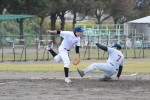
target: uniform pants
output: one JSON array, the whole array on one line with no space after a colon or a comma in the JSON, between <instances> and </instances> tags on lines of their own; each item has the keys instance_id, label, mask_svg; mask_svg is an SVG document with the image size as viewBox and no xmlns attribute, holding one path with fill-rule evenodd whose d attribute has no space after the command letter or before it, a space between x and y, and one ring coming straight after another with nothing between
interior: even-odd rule
<instances>
[{"instance_id":1,"label":"uniform pants","mask_svg":"<svg viewBox=\"0 0 150 100\"><path fill-rule=\"evenodd\" d=\"M64 63L64 67L69 68L70 66L70 60L68 54L69 51L68 51L61 46L60 46L58 50L59 54L58 52L58 56L57 54L54 58L55 61L59 63L59 62L63 61Z\"/></svg>"},{"instance_id":2,"label":"uniform pants","mask_svg":"<svg viewBox=\"0 0 150 100\"><path fill-rule=\"evenodd\" d=\"M91 71L93 71L97 69L103 71L104 71L103 75L99 78L110 77L116 73L116 69L114 65L113 67L110 63L94 63L89 66L84 70L84 74L86 74Z\"/></svg>"}]
</instances>

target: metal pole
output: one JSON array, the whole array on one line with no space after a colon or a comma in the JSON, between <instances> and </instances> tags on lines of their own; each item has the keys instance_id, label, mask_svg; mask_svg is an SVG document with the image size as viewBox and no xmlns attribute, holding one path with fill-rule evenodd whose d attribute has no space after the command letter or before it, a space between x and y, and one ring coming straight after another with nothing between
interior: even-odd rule
<instances>
[{"instance_id":1,"label":"metal pole","mask_svg":"<svg viewBox=\"0 0 150 100\"><path fill-rule=\"evenodd\" d=\"M144 46L143 48L143 59L144 57ZM143 41L144 41L144 33L143 35L142 38L143 36ZM143 42L143 43L144 43L144 42Z\"/></svg>"},{"instance_id":2,"label":"metal pole","mask_svg":"<svg viewBox=\"0 0 150 100\"><path fill-rule=\"evenodd\" d=\"M88 57L89 55L88 61L90 58L90 54L89 43L88 44ZM89 41L89 35L88 37L88 43Z\"/></svg>"},{"instance_id":3,"label":"metal pole","mask_svg":"<svg viewBox=\"0 0 150 100\"><path fill-rule=\"evenodd\" d=\"M44 47L44 51L42 61L44 59L45 51L46 49ZM47 46L47 41L48 41L46 37L46 44Z\"/></svg>"},{"instance_id":4,"label":"metal pole","mask_svg":"<svg viewBox=\"0 0 150 100\"><path fill-rule=\"evenodd\" d=\"M99 48L97 46L98 52L98 60L99 58ZM98 37L98 44L99 42L99 35Z\"/></svg>"},{"instance_id":5,"label":"metal pole","mask_svg":"<svg viewBox=\"0 0 150 100\"><path fill-rule=\"evenodd\" d=\"M86 48L84 55L84 60L85 58L86 52L88 47L89 41L88 42Z\"/></svg>"},{"instance_id":6,"label":"metal pole","mask_svg":"<svg viewBox=\"0 0 150 100\"><path fill-rule=\"evenodd\" d=\"M126 45L126 40L125 40L125 53L126 53L126 58L127 58L127 45ZM127 36L126 36L127 37ZM127 38L126 38L127 39Z\"/></svg>"},{"instance_id":7,"label":"metal pole","mask_svg":"<svg viewBox=\"0 0 150 100\"><path fill-rule=\"evenodd\" d=\"M40 41L36 41L36 61L38 61L38 42ZM36 34L36 38L37 40L37 36Z\"/></svg>"},{"instance_id":8,"label":"metal pole","mask_svg":"<svg viewBox=\"0 0 150 100\"><path fill-rule=\"evenodd\" d=\"M24 50L25 54L25 62L26 60L26 36L24 36L25 40L24 41L25 44L24 48L25 52Z\"/></svg>"},{"instance_id":9,"label":"metal pole","mask_svg":"<svg viewBox=\"0 0 150 100\"><path fill-rule=\"evenodd\" d=\"M15 60L15 42L14 40L13 42L13 48L14 58L14 62ZM13 35L13 41L14 39L14 37Z\"/></svg>"},{"instance_id":10,"label":"metal pole","mask_svg":"<svg viewBox=\"0 0 150 100\"><path fill-rule=\"evenodd\" d=\"M2 35L0 38L2 51L2 63L3 61L3 46L2 39Z\"/></svg>"},{"instance_id":11,"label":"metal pole","mask_svg":"<svg viewBox=\"0 0 150 100\"><path fill-rule=\"evenodd\" d=\"M134 58L136 58L136 54L135 47L135 40L134 42L135 38L133 35L133 41L134 53Z\"/></svg>"},{"instance_id":12,"label":"metal pole","mask_svg":"<svg viewBox=\"0 0 150 100\"><path fill-rule=\"evenodd\" d=\"M21 61L23 53L24 49L24 45L23 48L20 59Z\"/></svg>"}]
</instances>

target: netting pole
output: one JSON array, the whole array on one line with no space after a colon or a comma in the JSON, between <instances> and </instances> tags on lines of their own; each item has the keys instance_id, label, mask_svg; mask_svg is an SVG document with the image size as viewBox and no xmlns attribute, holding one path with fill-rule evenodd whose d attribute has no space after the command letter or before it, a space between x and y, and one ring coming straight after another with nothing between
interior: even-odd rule
<instances>
[{"instance_id":1,"label":"netting pole","mask_svg":"<svg viewBox=\"0 0 150 100\"><path fill-rule=\"evenodd\" d=\"M89 43L89 35L88 37L88 59L87 57L88 61L90 58L90 54Z\"/></svg>"},{"instance_id":2,"label":"netting pole","mask_svg":"<svg viewBox=\"0 0 150 100\"><path fill-rule=\"evenodd\" d=\"M38 41L36 40L36 62L38 59L38 45L39 39ZM36 36L36 39L38 38L37 34Z\"/></svg>"},{"instance_id":3,"label":"netting pole","mask_svg":"<svg viewBox=\"0 0 150 100\"><path fill-rule=\"evenodd\" d=\"M143 59L144 57L144 45L143 47ZM144 33L142 36L143 41L144 41ZM141 43L143 44L145 43Z\"/></svg>"},{"instance_id":4,"label":"netting pole","mask_svg":"<svg viewBox=\"0 0 150 100\"><path fill-rule=\"evenodd\" d=\"M15 44L13 40L13 48L14 60L15 62L15 45L14 47ZM13 35L13 39L14 41L14 37Z\"/></svg>"},{"instance_id":5,"label":"netting pole","mask_svg":"<svg viewBox=\"0 0 150 100\"><path fill-rule=\"evenodd\" d=\"M98 50L98 59L100 59L99 54L99 48L97 48ZM98 44L99 42L99 35L98 37ZM96 44L96 46L97 46L97 45Z\"/></svg>"},{"instance_id":6,"label":"netting pole","mask_svg":"<svg viewBox=\"0 0 150 100\"><path fill-rule=\"evenodd\" d=\"M2 63L3 61L3 46L2 39L2 35L0 38L1 43L2 55Z\"/></svg>"}]
</instances>

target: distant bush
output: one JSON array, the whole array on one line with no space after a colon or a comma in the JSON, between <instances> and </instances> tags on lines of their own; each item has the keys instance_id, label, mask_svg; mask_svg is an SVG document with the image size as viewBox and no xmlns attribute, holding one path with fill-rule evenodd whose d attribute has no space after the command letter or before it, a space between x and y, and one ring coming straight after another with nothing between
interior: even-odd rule
<instances>
[{"instance_id":1,"label":"distant bush","mask_svg":"<svg viewBox=\"0 0 150 100\"><path fill-rule=\"evenodd\" d=\"M0 35L20 35L19 22L18 24L16 20L12 20L10 21L2 21L0 25L1 26L0 29ZM39 24L41 19L37 17L38 18L30 18L24 19L23 28L24 35L35 35L37 34L38 36L39 32L39 28L40 30ZM51 29L50 24L50 20L45 19L43 25L44 26L43 29L43 35L47 29ZM65 25L64 30L66 31L70 31L74 30L72 28L72 22L66 22ZM60 22L56 22L55 24L56 30L60 30L61 26L60 27ZM94 22L77 22L77 24L94 24Z\"/></svg>"}]
</instances>

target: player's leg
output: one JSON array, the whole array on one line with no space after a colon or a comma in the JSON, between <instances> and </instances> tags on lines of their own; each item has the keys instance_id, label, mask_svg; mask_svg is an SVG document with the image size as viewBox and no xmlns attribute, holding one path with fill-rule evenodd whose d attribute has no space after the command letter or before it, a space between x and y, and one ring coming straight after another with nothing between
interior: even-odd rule
<instances>
[{"instance_id":1,"label":"player's leg","mask_svg":"<svg viewBox=\"0 0 150 100\"><path fill-rule=\"evenodd\" d=\"M105 71L100 78L110 77L116 73L116 69L114 68L112 68L111 71L106 72L108 71Z\"/></svg>"},{"instance_id":2,"label":"player's leg","mask_svg":"<svg viewBox=\"0 0 150 100\"><path fill-rule=\"evenodd\" d=\"M84 74L88 74L87 73L95 70L98 69L102 71L111 71L111 68L106 66L108 65L105 63L94 63L89 66L84 70Z\"/></svg>"},{"instance_id":3,"label":"player's leg","mask_svg":"<svg viewBox=\"0 0 150 100\"><path fill-rule=\"evenodd\" d=\"M114 67L112 70L108 72L104 72L100 78L100 81L107 81L111 79L111 76L115 74L116 73L116 69Z\"/></svg>"},{"instance_id":4,"label":"player's leg","mask_svg":"<svg viewBox=\"0 0 150 100\"><path fill-rule=\"evenodd\" d=\"M55 52L51 47L52 46L46 46L45 49L46 49L51 53L53 57L56 62L60 62L62 60L60 55Z\"/></svg>"},{"instance_id":5,"label":"player's leg","mask_svg":"<svg viewBox=\"0 0 150 100\"><path fill-rule=\"evenodd\" d=\"M51 49L49 50L48 50L52 55L54 58L57 54L57 53Z\"/></svg>"},{"instance_id":6,"label":"player's leg","mask_svg":"<svg viewBox=\"0 0 150 100\"><path fill-rule=\"evenodd\" d=\"M54 57L58 54L54 51L53 51L51 46L45 46L44 48L48 50L52 55Z\"/></svg>"},{"instance_id":7,"label":"player's leg","mask_svg":"<svg viewBox=\"0 0 150 100\"><path fill-rule=\"evenodd\" d=\"M83 71L82 71L78 69L77 69L81 77L82 77L86 74L97 69L105 72L111 72L113 68L106 63L94 63L89 66Z\"/></svg>"},{"instance_id":8,"label":"player's leg","mask_svg":"<svg viewBox=\"0 0 150 100\"><path fill-rule=\"evenodd\" d=\"M72 82L69 77L69 73L70 61L68 54L68 51L63 48L60 47L59 52L61 53L59 53L64 63L64 68L65 78L65 82L69 83Z\"/></svg>"}]
</instances>

